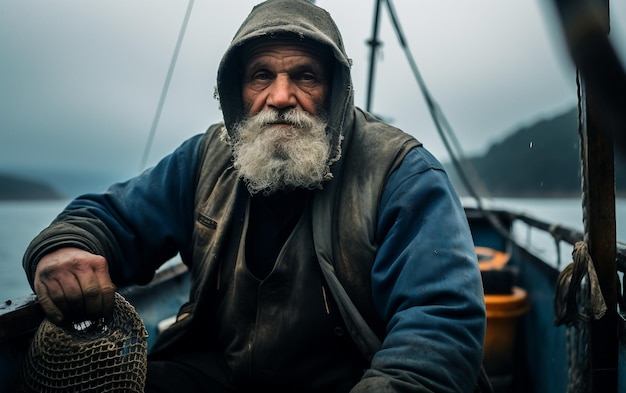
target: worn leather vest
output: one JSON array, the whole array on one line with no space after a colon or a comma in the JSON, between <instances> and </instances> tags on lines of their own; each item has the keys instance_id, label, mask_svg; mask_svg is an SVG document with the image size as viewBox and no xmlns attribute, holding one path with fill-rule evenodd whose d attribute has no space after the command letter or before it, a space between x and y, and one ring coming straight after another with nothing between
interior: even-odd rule
<instances>
[{"instance_id":1,"label":"worn leather vest","mask_svg":"<svg viewBox=\"0 0 626 393\"><path fill-rule=\"evenodd\" d=\"M381 122L356 108L353 125L344 138L342 159L333 168L334 178L326 184L323 190L315 191L312 200L312 213L318 215L312 230L326 234L332 239L332 261L337 277L358 309L375 332L382 337L384 330L383 322L374 309L371 292L370 272L377 251L376 230L379 203L388 177L399 164L410 149L420 145L412 136ZM153 353L165 352L176 343L177 348L191 332L197 346L199 334L206 338L209 348L215 332L211 330L206 321L212 320L224 291L220 292L220 278L224 267L220 259L229 245L239 244L239 239L233 242L231 229L235 224L244 222L247 203L249 196L231 163L231 147L219 137L224 125L218 124L208 130L203 141L195 200L195 221L193 235L194 248L191 269L192 279L190 301L194 306L190 316L175 324L160 336L153 349Z\"/></svg>"}]
</instances>

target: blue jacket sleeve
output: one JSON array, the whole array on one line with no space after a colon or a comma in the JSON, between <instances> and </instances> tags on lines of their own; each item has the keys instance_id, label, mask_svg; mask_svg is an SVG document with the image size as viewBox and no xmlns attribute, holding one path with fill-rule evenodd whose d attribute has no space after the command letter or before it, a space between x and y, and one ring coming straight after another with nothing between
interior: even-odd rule
<instances>
[{"instance_id":1,"label":"blue jacket sleeve","mask_svg":"<svg viewBox=\"0 0 626 393\"><path fill-rule=\"evenodd\" d=\"M78 247L105 257L109 265L109 270L114 283L119 286L149 282L158 267L179 252L184 261L191 252L191 233L193 228L194 196L199 149L203 135L196 135L185 142L171 154L162 159L156 166L125 182L112 185L104 194L87 194L74 199L54 221L32 241L25 254L23 263L32 284L34 270L39 259L51 250L67 246Z\"/></svg>"},{"instance_id":2,"label":"blue jacket sleeve","mask_svg":"<svg viewBox=\"0 0 626 393\"><path fill-rule=\"evenodd\" d=\"M471 234L463 208L442 166L425 148L419 147L408 153L400 167L390 176L382 197L377 236L380 246L372 270L372 284L373 298L378 312L387 323L387 333L380 351L375 354L370 369L365 372L364 379L373 378L371 382L392 385L378 387L384 392L387 387L394 391L472 392L481 365L486 319L481 277Z\"/></svg>"}]
</instances>

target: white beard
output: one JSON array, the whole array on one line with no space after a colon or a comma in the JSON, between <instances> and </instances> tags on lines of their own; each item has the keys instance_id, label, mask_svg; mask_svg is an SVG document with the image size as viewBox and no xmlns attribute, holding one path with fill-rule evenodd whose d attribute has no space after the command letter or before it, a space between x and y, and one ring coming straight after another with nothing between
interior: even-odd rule
<instances>
[{"instance_id":1,"label":"white beard","mask_svg":"<svg viewBox=\"0 0 626 393\"><path fill-rule=\"evenodd\" d=\"M297 188L321 188L323 182L327 177L332 138L326 133L326 122L305 112L292 109L284 113L274 110L264 111L239 123L234 131L233 145L234 166L244 180L250 193L254 194L261 191L268 196L276 191Z\"/></svg>"}]
</instances>

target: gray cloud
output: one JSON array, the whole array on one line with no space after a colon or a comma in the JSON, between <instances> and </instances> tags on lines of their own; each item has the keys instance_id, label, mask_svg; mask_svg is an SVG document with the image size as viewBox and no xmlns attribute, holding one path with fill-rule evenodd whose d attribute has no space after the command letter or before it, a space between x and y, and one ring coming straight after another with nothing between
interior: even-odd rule
<instances>
[{"instance_id":1,"label":"gray cloud","mask_svg":"<svg viewBox=\"0 0 626 393\"><path fill-rule=\"evenodd\" d=\"M186 2L148 1L97 1L59 0L51 2L0 1L0 168L91 169L127 176L137 173L158 100L185 11ZM422 75L468 152L478 151L518 125L575 105L573 72L542 0L507 2L492 0L454 2L395 0L395 7ZM196 0L149 160L150 165L194 133L202 132L210 123L220 120L218 103L212 98L217 64L231 37L256 1L217 2ZM381 34L384 44L379 60L373 111L392 120L394 124L419 137L434 154L445 160L446 155L388 19L384 12ZM328 9L343 32L348 52L354 58L355 103L364 107L369 51L365 44L371 33L373 2L318 0L317 4ZM626 7L618 3L612 23L622 23Z\"/></svg>"}]
</instances>

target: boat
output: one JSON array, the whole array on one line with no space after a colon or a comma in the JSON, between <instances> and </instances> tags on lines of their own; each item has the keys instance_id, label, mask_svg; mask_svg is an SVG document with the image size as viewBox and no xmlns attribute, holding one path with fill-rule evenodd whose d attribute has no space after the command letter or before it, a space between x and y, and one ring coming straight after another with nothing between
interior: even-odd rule
<instances>
[{"instance_id":1,"label":"boat","mask_svg":"<svg viewBox=\"0 0 626 393\"><path fill-rule=\"evenodd\" d=\"M597 18L597 9L589 9L584 1L555 1L573 63L577 67L581 85L579 101L581 142L581 165L584 169L584 183L581 191L585 216L584 231L546 221L522 212L487 205L474 190L476 180L468 177L464 181L473 198L464 199L465 211L471 229L484 282L487 311L487 331L484 358L484 366L495 392L532 392L543 393L566 392L626 392L626 311L622 294L625 283L623 274L626 270L626 245L617 241L615 231L614 152L626 154L624 138L626 89L624 73L606 37L607 21L601 12ZM148 335L148 350L187 298L190 284L189 272L179 261L173 260L158 271L153 281L146 285L119 288L119 292L134 306L144 322ZM33 294L5 301L0 308L0 392L10 392L14 388L32 338L45 316ZM543 233L552 240L555 248L570 250L574 261L566 266L538 255L516 237L514 229L520 227ZM369 42L372 49L370 80L373 80L378 39L377 25L381 8L386 6L401 42L406 42L390 0L376 0L373 35ZM448 125L436 107L432 114L444 140ZM460 171L464 173L462 156L452 152ZM596 313L592 306L594 302L606 306ZM420 83L419 72L409 56L415 75ZM433 101L421 83L428 102ZM583 32L573 29L582 25L586 27ZM611 74L597 71L611 69Z\"/></svg>"}]
</instances>

